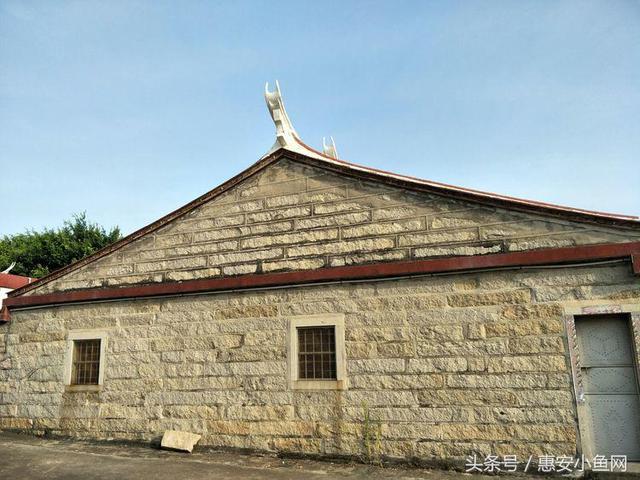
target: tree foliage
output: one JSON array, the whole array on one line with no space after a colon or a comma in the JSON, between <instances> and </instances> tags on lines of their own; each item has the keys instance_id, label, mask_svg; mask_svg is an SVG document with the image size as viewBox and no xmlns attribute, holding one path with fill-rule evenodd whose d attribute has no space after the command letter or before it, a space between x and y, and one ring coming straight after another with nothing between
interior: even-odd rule
<instances>
[{"instance_id":1,"label":"tree foliage","mask_svg":"<svg viewBox=\"0 0 640 480\"><path fill-rule=\"evenodd\" d=\"M46 228L42 231L29 230L25 233L3 236L0 240L0 272L16 262L15 267L11 270L12 274L34 277L38 278L83 258L121 238L120 228L115 227L108 231L103 226L87 221L86 212L74 215L71 219L65 221L62 227L55 229Z\"/></svg>"}]
</instances>

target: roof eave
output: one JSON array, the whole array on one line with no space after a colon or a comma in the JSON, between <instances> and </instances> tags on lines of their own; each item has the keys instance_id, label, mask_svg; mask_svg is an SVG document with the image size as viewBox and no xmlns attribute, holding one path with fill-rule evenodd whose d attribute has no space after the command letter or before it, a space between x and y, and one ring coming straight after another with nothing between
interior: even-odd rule
<instances>
[{"instance_id":1,"label":"roof eave","mask_svg":"<svg viewBox=\"0 0 640 480\"><path fill-rule=\"evenodd\" d=\"M529 251L469 256L448 257L419 260L333 267L312 270L242 275L237 276L128 286L124 287L96 288L10 298L6 300L0 315L0 321L10 321L10 310L25 308L76 303L96 302L219 292L227 291L313 285L318 283L347 282L380 279L389 279L441 274L458 274L479 271L528 267L553 266L569 267L611 260L630 260L634 275L640 275L640 242L552 248Z\"/></svg>"}]
</instances>

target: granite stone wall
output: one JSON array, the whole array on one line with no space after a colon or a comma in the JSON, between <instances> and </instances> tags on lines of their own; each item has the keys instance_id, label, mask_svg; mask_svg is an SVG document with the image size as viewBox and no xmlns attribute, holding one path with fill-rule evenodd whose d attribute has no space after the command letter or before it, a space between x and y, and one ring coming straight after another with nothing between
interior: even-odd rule
<instances>
[{"instance_id":1,"label":"granite stone wall","mask_svg":"<svg viewBox=\"0 0 640 480\"><path fill-rule=\"evenodd\" d=\"M577 442L577 425L563 317L565 306L586 300L598 300L605 304L640 302L640 282L627 264L550 269L530 269L371 282L50 307L12 312L12 321L0 328L7 341L0 349L0 428L102 439L112 438L153 441L169 428L202 433L201 444L272 451L376 457L456 459L471 454L575 454ZM347 391L292 391L287 383L287 324L290 317L326 313L345 314ZM70 392L63 381L68 332L79 329L108 329L104 384L100 392ZM349 261L350 252L323 250L322 261ZM284 246L260 245L264 249L292 249ZM250 217L248 212L240 214L245 223ZM400 234L396 239L422 234Z\"/></svg>"}]
</instances>

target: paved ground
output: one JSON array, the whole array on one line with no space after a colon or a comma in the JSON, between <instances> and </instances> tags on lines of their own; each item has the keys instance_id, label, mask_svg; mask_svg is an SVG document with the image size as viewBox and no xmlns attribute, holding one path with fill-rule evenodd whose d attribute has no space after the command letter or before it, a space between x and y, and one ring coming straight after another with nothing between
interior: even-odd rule
<instances>
[{"instance_id":1,"label":"paved ground","mask_svg":"<svg viewBox=\"0 0 640 480\"><path fill-rule=\"evenodd\" d=\"M144 447L45 439L16 434L0 433L0 479L20 480L25 479L70 480L111 479L126 480L130 479L177 480L259 479L272 480L304 479L310 480L339 478L377 480L387 479L474 480L485 480L490 477L452 472L405 468L385 468L355 464L345 464L306 460L282 459L275 456L256 456L206 451L201 453L187 454L163 451Z\"/></svg>"}]
</instances>

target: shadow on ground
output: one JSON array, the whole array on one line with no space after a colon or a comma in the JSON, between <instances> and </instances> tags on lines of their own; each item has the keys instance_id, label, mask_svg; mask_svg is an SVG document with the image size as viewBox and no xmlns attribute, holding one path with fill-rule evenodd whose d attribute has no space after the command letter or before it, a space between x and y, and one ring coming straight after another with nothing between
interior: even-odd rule
<instances>
[{"instance_id":1,"label":"shadow on ground","mask_svg":"<svg viewBox=\"0 0 640 480\"><path fill-rule=\"evenodd\" d=\"M490 477L453 472L412 468L387 467L297 459L285 459L268 455L250 455L213 451L196 452L190 455L177 452L164 451L137 445L83 442L67 440L49 439L9 433L0 433L0 477L15 480L31 479L64 480L117 479L121 480L150 478L154 480L199 479L256 479L272 480L303 479L308 480L340 478L376 480L381 479L414 479L453 480L463 478L478 480Z\"/></svg>"}]
</instances>

